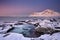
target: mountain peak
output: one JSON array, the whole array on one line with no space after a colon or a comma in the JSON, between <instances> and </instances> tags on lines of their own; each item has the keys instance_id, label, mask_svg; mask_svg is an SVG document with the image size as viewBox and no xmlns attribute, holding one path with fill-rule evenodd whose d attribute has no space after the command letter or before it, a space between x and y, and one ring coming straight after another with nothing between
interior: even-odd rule
<instances>
[{"instance_id":1,"label":"mountain peak","mask_svg":"<svg viewBox=\"0 0 60 40\"><path fill-rule=\"evenodd\" d=\"M43 11L42 10L41 14L54 14L54 11L49 9L47 9Z\"/></svg>"},{"instance_id":2,"label":"mountain peak","mask_svg":"<svg viewBox=\"0 0 60 40\"><path fill-rule=\"evenodd\" d=\"M46 11L54 11L50 9L45 9L47 10L43 10Z\"/></svg>"},{"instance_id":3,"label":"mountain peak","mask_svg":"<svg viewBox=\"0 0 60 40\"><path fill-rule=\"evenodd\" d=\"M29 16L38 17L43 16L47 17L56 16L60 16L60 13L54 11L49 9L47 9L41 12L35 12Z\"/></svg>"},{"instance_id":4,"label":"mountain peak","mask_svg":"<svg viewBox=\"0 0 60 40\"><path fill-rule=\"evenodd\" d=\"M47 9L43 11L47 12L55 12L53 10Z\"/></svg>"}]
</instances>

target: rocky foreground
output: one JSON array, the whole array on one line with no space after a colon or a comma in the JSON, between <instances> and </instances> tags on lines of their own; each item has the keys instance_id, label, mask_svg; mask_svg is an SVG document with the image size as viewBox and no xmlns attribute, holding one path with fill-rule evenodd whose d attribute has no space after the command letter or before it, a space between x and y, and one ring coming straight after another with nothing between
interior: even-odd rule
<instances>
[{"instance_id":1,"label":"rocky foreground","mask_svg":"<svg viewBox=\"0 0 60 40\"><path fill-rule=\"evenodd\" d=\"M60 40L60 22L55 19L52 19L48 20L50 19L47 19L43 20L38 20L34 21L28 20L24 21L12 22L4 22L1 24L0 25L0 40Z\"/></svg>"},{"instance_id":2,"label":"rocky foreground","mask_svg":"<svg viewBox=\"0 0 60 40\"><path fill-rule=\"evenodd\" d=\"M31 38L25 37L21 34L15 33L11 33L7 36L4 36L7 34L0 34L0 40L60 40L60 32L56 33L52 34L54 35L46 34L39 36L41 37L35 38Z\"/></svg>"}]
</instances>

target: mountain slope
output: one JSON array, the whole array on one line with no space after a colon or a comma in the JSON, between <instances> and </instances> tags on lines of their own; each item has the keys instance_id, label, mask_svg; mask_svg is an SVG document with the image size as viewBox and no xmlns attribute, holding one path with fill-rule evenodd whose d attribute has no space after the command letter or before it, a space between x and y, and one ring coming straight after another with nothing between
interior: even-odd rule
<instances>
[{"instance_id":1,"label":"mountain slope","mask_svg":"<svg viewBox=\"0 0 60 40\"><path fill-rule=\"evenodd\" d=\"M42 16L47 17L56 16L60 16L60 13L54 11L49 9L45 10L41 12L35 12L30 15L30 17L41 17Z\"/></svg>"}]
</instances>

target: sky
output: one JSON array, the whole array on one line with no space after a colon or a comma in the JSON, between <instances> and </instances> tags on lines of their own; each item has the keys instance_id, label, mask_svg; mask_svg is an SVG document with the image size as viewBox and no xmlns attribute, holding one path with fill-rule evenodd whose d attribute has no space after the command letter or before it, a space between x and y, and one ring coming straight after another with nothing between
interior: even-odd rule
<instances>
[{"instance_id":1,"label":"sky","mask_svg":"<svg viewBox=\"0 0 60 40\"><path fill-rule=\"evenodd\" d=\"M44 10L49 9L59 12L60 12L60 0L0 0L0 16L20 16L29 15L33 12L39 12Z\"/></svg>"}]
</instances>

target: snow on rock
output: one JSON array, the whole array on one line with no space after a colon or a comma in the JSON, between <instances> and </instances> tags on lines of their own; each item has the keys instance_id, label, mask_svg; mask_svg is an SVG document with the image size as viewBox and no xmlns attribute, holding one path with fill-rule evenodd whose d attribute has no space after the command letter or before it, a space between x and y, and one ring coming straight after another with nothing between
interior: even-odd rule
<instances>
[{"instance_id":1,"label":"snow on rock","mask_svg":"<svg viewBox=\"0 0 60 40\"><path fill-rule=\"evenodd\" d=\"M51 36L52 38L52 40L60 40L60 32L56 33L55 33Z\"/></svg>"},{"instance_id":2,"label":"snow on rock","mask_svg":"<svg viewBox=\"0 0 60 40\"><path fill-rule=\"evenodd\" d=\"M27 38L22 35L23 34L12 33L11 34L5 37L4 36L4 40L30 40L32 38Z\"/></svg>"},{"instance_id":3,"label":"snow on rock","mask_svg":"<svg viewBox=\"0 0 60 40\"><path fill-rule=\"evenodd\" d=\"M4 40L21 40L23 36L22 34L12 33L11 34L5 37L4 36Z\"/></svg>"},{"instance_id":4,"label":"snow on rock","mask_svg":"<svg viewBox=\"0 0 60 40\"><path fill-rule=\"evenodd\" d=\"M42 26L41 27L47 28L48 27L53 28L51 29L55 29L55 27L60 27L60 23L58 22L52 22L49 20L46 19L42 21L38 24Z\"/></svg>"},{"instance_id":5,"label":"snow on rock","mask_svg":"<svg viewBox=\"0 0 60 40\"><path fill-rule=\"evenodd\" d=\"M28 38L28 37L25 37L22 34L17 33L17 32L20 32L22 30L22 32L24 32L24 34L28 35L29 31L32 30L34 28L35 28L34 25L28 25L28 24L25 24L25 25L18 25L16 26L16 25L14 27L17 27L15 30L13 30L15 33L9 33L10 34L4 37L3 36L7 34L2 34L0 33L0 40L60 40L60 32L57 33L55 33L51 35L50 34L45 34L40 36L40 37L37 38ZM51 22L49 20L44 20L40 22L41 27L50 27L50 28L54 28L54 27L60 27L60 23L58 25L57 22ZM7 26L7 27L6 26L4 30L0 30L0 32L6 32L7 30L10 29L10 26ZM0 29L2 29L1 26ZM32 34L29 34L29 36ZM35 21L34 23L36 23ZM16 29L18 29L18 31ZM26 29L28 29L27 31ZM19 28L19 29L18 28ZM32 29L31 28L32 28ZM24 30L23 30L24 29ZM17 31L17 32L16 31Z\"/></svg>"},{"instance_id":6,"label":"snow on rock","mask_svg":"<svg viewBox=\"0 0 60 40\"><path fill-rule=\"evenodd\" d=\"M46 40L51 40L51 36L48 34L44 34L43 36L42 34L40 38Z\"/></svg>"},{"instance_id":7,"label":"snow on rock","mask_svg":"<svg viewBox=\"0 0 60 40\"><path fill-rule=\"evenodd\" d=\"M41 27L47 28L48 27L55 29L54 28L54 27L53 23L48 20L44 20L40 23Z\"/></svg>"},{"instance_id":8,"label":"snow on rock","mask_svg":"<svg viewBox=\"0 0 60 40\"><path fill-rule=\"evenodd\" d=\"M11 33L8 35L4 37L2 37L6 34L0 34L0 40L60 40L60 32L56 33L55 33L51 35L50 34L46 34L39 36L41 37L35 38L31 38L25 37L21 34L15 33Z\"/></svg>"},{"instance_id":9,"label":"snow on rock","mask_svg":"<svg viewBox=\"0 0 60 40\"><path fill-rule=\"evenodd\" d=\"M0 40L4 40L3 35L5 34L0 34Z\"/></svg>"},{"instance_id":10,"label":"snow on rock","mask_svg":"<svg viewBox=\"0 0 60 40\"><path fill-rule=\"evenodd\" d=\"M10 29L13 27L9 26L4 26L4 27L3 31L1 26L0 29L0 33L5 33Z\"/></svg>"}]
</instances>

